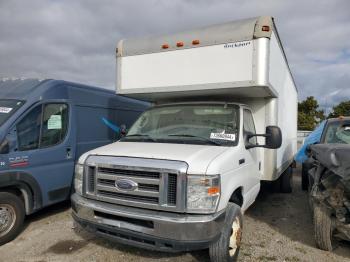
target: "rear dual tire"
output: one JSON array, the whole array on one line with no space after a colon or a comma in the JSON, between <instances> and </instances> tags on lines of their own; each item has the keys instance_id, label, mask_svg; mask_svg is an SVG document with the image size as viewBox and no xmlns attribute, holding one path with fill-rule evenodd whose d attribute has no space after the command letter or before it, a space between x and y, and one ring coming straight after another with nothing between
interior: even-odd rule
<instances>
[{"instance_id":1,"label":"rear dual tire","mask_svg":"<svg viewBox=\"0 0 350 262\"><path fill-rule=\"evenodd\" d=\"M278 179L273 182L273 191L277 193L292 193L293 189L292 184L293 186L293 169L292 167L288 167L280 176Z\"/></svg>"},{"instance_id":2,"label":"rear dual tire","mask_svg":"<svg viewBox=\"0 0 350 262\"><path fill-rule=\"evenodd\" d=\"M225 224L222 230L220 238L215 243L211 244L209 248L209 252L210 258L212 262L220 262L237 261L237 259L241 243L242 231L242 215L241 210L239 206L233 203L229 203L227 207L225 220Z\"/></svg>"}]
</instances>

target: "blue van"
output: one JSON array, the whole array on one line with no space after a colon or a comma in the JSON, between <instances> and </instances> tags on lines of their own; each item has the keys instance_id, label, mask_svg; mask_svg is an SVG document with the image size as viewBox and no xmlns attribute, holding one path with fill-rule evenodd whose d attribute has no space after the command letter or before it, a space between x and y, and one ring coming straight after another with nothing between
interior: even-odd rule
<instances>
[{"instance_id":1,"label":"blue van","mask_svg":"<svg viewBox=\"0 0 350 262\"><path fill-rule=\"evenodd\" d=\"M58 80L48 80L20 79L16 80L0 80L0 245L14 239L20 231L25 217L42 208L70 198L75 162L83 153L94 148L107 144L119 139L124 128L128 128L148 106L147 103L115 95L114 91Z\"/></svg>"}]
</instances>

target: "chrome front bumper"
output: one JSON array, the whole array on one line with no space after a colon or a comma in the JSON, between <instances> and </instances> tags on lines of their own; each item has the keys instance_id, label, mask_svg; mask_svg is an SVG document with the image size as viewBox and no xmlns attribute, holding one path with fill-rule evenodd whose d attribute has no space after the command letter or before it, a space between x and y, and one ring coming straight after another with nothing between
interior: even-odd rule
<instances>
[{"instance_id":1,"label":"chrome front bumper","mask_svg":"<svg viewBox=\"0 0 350 262\"><path fill-rule=\"evenodd\" d=\"M72 215L76 222L88 230L103 236L117 241L123 243L140 247L164 251L178 251L200 249L206 248L220 237L221 232L225 219L225 210L211 215L199 215L181 214L161 211L157 211L111 204L88 199L73 193L72 198Z\"/></svg>"}]
</instances>

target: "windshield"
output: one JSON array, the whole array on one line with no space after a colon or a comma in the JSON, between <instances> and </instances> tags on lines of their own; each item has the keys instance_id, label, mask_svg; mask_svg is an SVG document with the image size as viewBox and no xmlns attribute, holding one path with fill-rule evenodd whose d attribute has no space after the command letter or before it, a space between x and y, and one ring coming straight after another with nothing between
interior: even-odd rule
<instances>
[{"instance_id":1,"label":"windshield","mask_svg":"<svg viewBox=\"0 0 350 262\"><path fill-rule=\"evenodd\" d=\"M15 113L24 103L24 101L8 99L0 99L0 126L4 124L9 117Z\"/></svg>"},{"instance_id":2,"label":"windshield","mask_svg":"<svg viewBox=\"0 0 350 262\"><path fill-rule=\"evenodd\" d=\"M120 141L138 141L149 142L180 143L195 144L224 145L236 145L238 137L239 117L239 107L234 105L214 104L201 104L195 105L191 105L173 105L157 107L151 109L143 113L134 124L129 131L127 135Z\"/></svg>"},{"instance_id":3,"label":"windshield","mask_svg":"<svg viewBox=\"0 0 350 262\"><path fill-rule=\"evenodd\" d=\"M325 143L333 143L350 144L350 122L345 122L339 121L341 122L337 122L331 123L329 124L325 134Z\"/></svg>"}]
</instances>

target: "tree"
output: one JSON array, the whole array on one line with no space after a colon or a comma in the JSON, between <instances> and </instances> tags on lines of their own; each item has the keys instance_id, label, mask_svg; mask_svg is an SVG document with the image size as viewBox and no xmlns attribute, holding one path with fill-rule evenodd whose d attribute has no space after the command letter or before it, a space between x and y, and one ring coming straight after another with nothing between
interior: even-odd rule
<instances>
[{"instance_id":1,"label":"tree","mask_svg":"<svg viewBox=\"0 0 350 262\"><path fill-rule=\"evenodd\" d=\"M344 101L333 107L332 112L329 114L328 118L343 116L350 116L350 100L346 101Z\"/></svg>"},{"instance_id":2,"label":"tree","mask_svg":"<svg viewBox=\"0 0 350 262\"><path fill-rule=\"evenodd\" d=\"M298 103L298 130L313 130L316 126L318 122L325 119L325 115L323 110L319 110L319 105L316 99L312 96L309 96L311 97L307 97L304 101Z\"/></svg>"}]
</instances>

